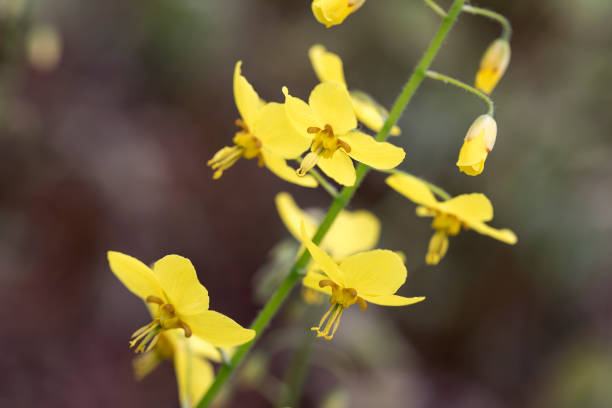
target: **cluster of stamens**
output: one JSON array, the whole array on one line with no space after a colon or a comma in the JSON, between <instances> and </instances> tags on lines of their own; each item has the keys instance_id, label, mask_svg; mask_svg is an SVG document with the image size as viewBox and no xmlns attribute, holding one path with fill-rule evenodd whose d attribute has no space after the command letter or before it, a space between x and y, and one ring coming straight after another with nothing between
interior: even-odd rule
<instances>
[{"instance_id":1,"label":"cluster of stamens","mask_svg":"<svg viewBox=\"0 0 612 408\"><path fill-rule=\"evenodd\" d=\"M317 327L312 327L311 330L317 332L317 337L322 337L328 340L332 339L339 326L341 317L344 309L357 302L361 310L365 311L368 306L365 300L359 296L355 288L344 288L330 280L320 280L319 287L323 288L329 286L332 290L332 295L330 299L330 309L324 314Z\"/></svg>"},{"instance_id":2,"label":"cluster of stamens","mask_svg":"<svg viewBox=\"0 0 612 408\"><path fill-rule=\"evenodd\" d=\"M217 179L221 177L223 172L235 164L240 158L251 159L257 157L260 168L265 164L261 152L262 145L259 139L252 135L249 131L248 127L244 121L238 118L235 122L236 126L243 128L233 137L234 146L230 147L225 147L218 151L207 163L215 172L212 178Z\"/></svg>"},{"instance_id":3,"label":"cluster of stamens","mask_svg":"<svg viewBox=\"0 0 612 408\"><path fill-rule=\"evenodd\" d=\"M311 152L306 155L302 162L300 167L297 171L298 176L303 176L316 165L318 161L321 157L326 158L331 158L337 149L341 148L348 153L351 151L351 147L345 142L335 136L332 127L328 124L326 124L323 129L316 127L310 127L307 129L307 133L315 135L311 147Z\"/></svg>"},{"instance_id":4,"label":"cluster of stamens","mask_svg":"<svg viewBox=\"0 0 612 408\"><path fill-rule=\"evenodd\" d=\"M137 330L131 335L130 348L134 348L134 353L140 353L147 352L153 349L157 343L161 333L165 330L179 328L183 328L185 337L190 337L192 334L190 327L176 316L175 308L172 304L166 303L161 299L155 296L148 296L145 302L159 305L157 316L153 321Z\"/></svg>"}]
</instances>

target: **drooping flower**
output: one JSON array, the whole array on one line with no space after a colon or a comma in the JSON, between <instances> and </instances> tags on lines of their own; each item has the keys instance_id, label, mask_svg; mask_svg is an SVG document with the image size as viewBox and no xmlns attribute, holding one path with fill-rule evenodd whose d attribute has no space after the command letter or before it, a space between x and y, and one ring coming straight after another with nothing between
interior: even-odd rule
<instances>
[{"instance_id":1,"label":"drooping flower","mask_svg":"<svg viewBox=\"0 0 612 408\"><path fill-rule=\"evenodd\" d=\"M326 50L324 46L318 44L313 46L309 50L309 57L314 70L318 78L321 82L334 81L338 82L347 87L343 69L343 62L339 56ZM378 103L370 96L362 91L354 90L349 91L354 110L358 120L370 129L376 132L380 131L390 113L386 109ZM389 134L397 137L401 132L399 127L393 126Z\"/></svg>"},{"instance_id":2,"label":"drooping flower","mask_svg":"<svg viewBox=\"0 0 612 408\"><path fill-rule=\"evenodd\" d=\"M308 271L303 280L303 285L330 295L330 308L321 319L318 326L310 329L317 332L317 337L322 337L328 340L332 339L339 326L341 317L345 309L357 302L361 310L366 310L368 306L367 302L385 306L404 306L423 301L425 297L417 297L407 298L395 294L405 281L407 273L401 258L395 252L387 250L375 250L364 252L349 256L338 264L323 250L312 242L302 222L300 230L302 240L306 245L313 259L319 266L323 273Z\"/></svg>"},{"instance_id":3,"label":"drooping flower","mask_svg":"<svg viewBox=\"0 0 612 408\"><path fill-rule=\"evenodd\" d=\"M241 158L250 159L257 158L259 167L265 166L280 178L296 184L308 187L316 187L318 183L312 176L301 178L297 176L291 167L287 165L285 159L293 159L299 157L308 147L310 139L291 129L284 106L278 103L265 103L258 95L251 85L241 73L241 60L235 65L234 78L234 97L241 119L236 119L236 125L241 128L233 138L234 146L221 148L207 164L215 171L212 178L217 179Z\"/></svg>"},{"instance_id":4,"label":"drooping flower","mask_svg":"<svg viewBox=\"0 0 612 408\"><path fill-rule=\"evenodd\" d=\"M485 52L481 60L479 69L476 76L475 83L475 87L490 95L493 90L505 72L510 62L511 52L509 43L506 39L500 38L491 43Z\"/></svg>"},{"instance_id":5,"label":"drooping flower","mask_svg":"<svg viewBox=\"0 0 612 408\"><path fill-rule=\"evenodd\" d=\"M157 261L152 269L133 257L117 252L109 251L107 255L111 270L130 291L145 301L153 310L153 321L133 333L130 345L136 353L147 352L154 348L162 334L173 331L180 333L184 337L195 335L213 345L220 347L231 347L251 341L256 334L253 330L244 328L227 316L209 309L209 297L206 288L199 283L195 269L189 260L177 255L168 255Z\"/></svg>"},{"instance_id":6,"label":"drooping flower","mask_svg":"<svg viewBox=\"0 0 612 408\"><path fill-rule=\"evenodd\" d=\"M328 28L335 25L341 24L347 16L354 12L362 6L365 0L313 0L312 5L312 10L315 17L320 23L325 25Z\"/></svg>"},{"instance_id":7,"label":"drooping flower","mask_svg":"<svg viewBox=\"0 0 612 408\"><path fill-rule=\"evenodd\" d=\"M168 330L162 332L154 349L146 353L138 355L133 362L134 374L139 381L146 376L156 368L162 360L168 359L173 361L179 394L179 399L182 407L193 407L201 399L214 380L214 372L213 367L209 360L216 362L221 362L221 356L218 350L211 344L193 335L187 339L179 330Z\"/></svg>"},{"instance_id":8,"label":"drooping flower","mask_svg":"<svg viewBox=\"0 0 612 408\"><path fill-rule=\"evenodd\" d=\"M311 152L306 155L298 171L298 175L303 176L317 164L322 171L339 183L348 186L355 184L356 174L351 158L377 169L390 169L395 167L403 161L405 154L404 150L386 142L377 142L373 137L353 129L358 125L349 94L343 85L334 81L319 83L313 90L310 95L308 104L298 98L291 96L285 86L283 90L287 114L295 129L304 135L310 137L312 142Z\"/></svg>"},{"instance_id":9,"label":"drooping flower","mask_svg":"<svg viewBox=\"0 0 612 408\"><path fill-rule=\"evenodd\" d=\"M485 114L477 118L470 127L464 139L464 142L460 150L458 160L456 164L460 171L468 175L475 176L481 174L484 169L484 165L489 152L491 152L495 144L497 132L497 123L491 115Z\"/></svg>"},{"instance_id":10,"label":"drooping flower","mask_svg":"<svg viewBox=\"0 0 612 408\"><path fill-rule=\"evenodd\" d=\"M405 174L395 174L386 178L386 183L395 190L412 201L419 205L416 210L417 215L423 217L433 217L432 226L435 232L430 241L429 248L426 258L426 263L432 265L438 264L447 251L449 242L448 236L457 235L461 229L470 229L498 240L510 244L514 244L518 241L516 235L508 229L495 229L484 223L493 219L493 208L488 198L481 193L463 194L445 201L438 201L427 185L415 177Z\"/></svg>"}]
</instances>

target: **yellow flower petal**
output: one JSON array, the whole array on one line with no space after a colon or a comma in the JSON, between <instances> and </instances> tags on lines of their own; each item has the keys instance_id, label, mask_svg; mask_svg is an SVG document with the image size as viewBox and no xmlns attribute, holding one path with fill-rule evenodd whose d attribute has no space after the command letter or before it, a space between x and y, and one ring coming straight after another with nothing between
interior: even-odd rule
<instances>
[{"instance_id":1,"label":"yellow flower petal","mask_svg":"<svg viewBox=\"0 0 612 408\"><path fill-rule=\"evenodd\" d=\"M174 351L174 362L175 372L179 393L179 399L182 407L192 407L196 405L213 382L214 378L214 372L212 364L205 360L195 355L192 350L188 349L189 343L182 341Z\"/></svg>"},{"instance_id":2,"label":"yellow flower petal","mask_svg":"<svg viewBox=\"0 0 612 408\"><path fill-rule=\"evenodd\" d=\"M236 105L243 120L250 128L255 125L258 113L263 106L263 102L251 85L241 73L241 67L242 61L238 61L235 66L234 79L234 96Z\"/></svg>"},{"instance_id":3,"label":"yellow flower petal","mask_svg":"<svg viewBox=\"0 0 612 408\"><path fill-rule=\"evenodd\" d=\"M403 161L405 154L403 149L386 142L377 142L373 137L357 131L353 131L343 136L342 140L348 144L351 148L349 156L358 161L377 169L391 169L397 166Z\"/></svg>"},{"instance_id":4,"label":"yellow flower petal","mask_svg":"<svg viewBox=\"0 0 612 408\"><path fill-rule=\"evenodd\" d=\"M151 269L143 263L135 258L115 251L108 251L107 256L111 270L124 285L133 293L144 300L149 296L155 296L165 300L164 293L155 275Z\"/></svg>"},{"instance_id":5,"label":"yellow flower petal","mask_svg":"<svg viewBox=\"0 0 612 408\"><path fill-rule=\"evenodd\" d=\"M290 194L285 192L282 192L276 195L275 201L276 207L282 221L291 234L299 241L301 241L300 222L304 222L306 233L310 238L315 234L318 224L316 220L298 207ZM333 224L330 230L333 229L337 222Z\"/></svg>"},{"instance_id":6,"label":"yellow flower petal","mask_svg":"<svg viewBox=\"0 0 612 408\"><path fill-rule=\"evenodd\" d=\"M178 314L185 315L201 313L209 308L209 299L207 290L199 281L195 270L189 259L176 255L168 255L155 262L153 269L163 289Z\"/></svg>"},{"instance_id":7,"label":"yellow flower petal","mask_svg":"<svg viewBox=\"0 0 612 408\"><path fill-rule=\"evenodd\" d=\"M306 245L313 259L320 267L323 271L331 280L340 285L344 286L345 279L338 265L328 254L311 241L310 237L306 230L303 221L300 226L300 234L302 242Z\"/></svg>"},{"instance_id":8,"label":"yellow flower petal","mask_svg":"<svg viewBox=\"0 0 612 408\"><path fill-rule=\"evenodd\" d=\"M183 342L187 342L191 351L194 355L208 359L217 362L221 361L221 355L216 347L195 335L186 338L182 329L171 329L163 332L163 334L174 349L178 347L184 347Z\"/></svg>"},{"instance_id":9,"label":"yellow flower petal","mask_svg":"<svg viewBox=\"0 0 612 408\"><path fill-rule=\"evenodd\" d=\"M318 120L323 126L318 127L323 128L325 124L329 124L333 129L334 134L339 137L345 134L357 126L357 121L349 94L345 87L340 83L332 81L318 84L311 93L309 99L309 104Z\"/></svg>"},{"instance_id":10,"label":"yellow flower petal","mask_svg":"<svg viewBox=\"0 0 612 408\"><path fill-rule=\"evenodd\" d=\"M326 249L334 259L343 259L350 255L360 252L369 250L376 246L380 235L380 222L376 216L368 211L363 210L354 212L346 211L341 212L323 240L321 246Z\"/></svg>"},{"instance_id":11,"label":"yellow flower petal","mask_svg":"<svg viewBox=\"0 0 612 408\"><path fill-rule=\"evenodd\" d=\"M417 178L406 174L395 174L386 178L386 183L395 190L415 203L428 207L436 206L438 203L434 195L428 187L427 185Z\"/></svg>"},{"instance_id":12,"label":"yellow flower petal","mask_svg":"<svg viewBox=\"0 0 612 408\"><path fill-rule=\"evenodd\" d=\"M202 313L185 316L181 315L180 319L184 321L191 329L193 334L214 345L220 347L231 347L243 344L253 339L255 335L254 330L244 328L230 318L220 313L210 310Z\"/></svg>"},{"instance_id":13,"label":"yellow flower petal","mask_svg":"<svg viewBox=\"0 0 612 408\"><path fill-rule=\"evenodd\" d=\"M343 64L341 58L337 55L326 50L324 46L318 44L311 47L308 52L311 63L316 74L320 82L336 81L342 84L346 87L346 83L343 70Z\"/></svg>"},{"instance_id":14,"label":"yellow flower petal","mask_svg":"<svg viewBox=\"0 0 612 408\"><path fill-rule=\"evenodd\" d=\"M338 150L333 154L332 158L320 158L317 164L325 174L333 179L340 184L347 186L351 186L355 184L356 176L355 169L352 161L348 155L342 150Z\"/></svg>"},{"instance_id":15,"label":"yellow flower petal","mask_svg":"<svg viewBox=\"0 0 612 408\"><path fill-rule=\"evenodd\" d=\"M498 240L512 245L517 242L517 238L515 234L511 230L507 229L496 229L485 224L480 222L465 222L469 227L475 231L481 234L486 235Z\"/></svg>"},{"instance_id":16,"label":"yellow flower petal","mask_svg":"<svg viewBox=\"0 0 612 408\"><path fill-rule=\"evenodd\" d=\"M297 175L295 169L287 165L286 161L282 158L272 153L265 150L261 151L263 157L265 166L272 172L282 179L295 184L306 187L317 187L318 183L314 177L310 175L308 175L301 177Z\"/></svg>"},{"instance_id":17,"label":"yellow flower petal","mask_svg":"<svg viewBox=\"0 0 612 408\"><path fill-rule=\"evenodd\" d=\"M426 297L411 297L409 298L396 295L389 295L371 296L365 295L361 297L368 302L384 306L404 306L414 304L423 301Z\"/></svg>"},{"instance_id":18,"label":"yellow flower petal","mask_svg":"<svg viewBox=\"0 0 612 408\"><path fill-rule=\"evenodd\" d=\"M303 285L309 288L326 294L331 296L332 290L330 286L326 286L322 288L318 285L320 281L329 279L328 277L318 273L314 272L308 272L302 281Z\"/></svg>"},{"instance_id":19,"label":"yellow flower petal","mask_svg":"<svg viewBox=\"0 0 612 408\"><path fill-rule=\"evenodd\" d=\"M345 287L356 289L359 295L387 295L394 294L405 281L407 274L406 268L400 258L395 252L387 250L375 250L356 254L347 258L340 263L340 269L345 279Z\"/></svg>"},{"instance_id":20,"label":"yellow flower petal","mask_svg":"<svg viewBox=\"0 0 612 408\"><path fill-rule=\"evenodd\" d=\"M303 134L307 135L307 129L310 127L315 127L324 128L325 123L320 122L308 104L300 99L290 95L287 87L283 87L282 90L285 97L285 104L284 104L288 118L296 129Z\"/></svg>"},{"instance_id":21,"label":"yellow flower petal","mask_svg":"<svg viewBox=\"0 0 612 408\"><path fill-rule=\"evenodd\" d=\"M283 158L296 158L309 148L312 138L307 137L302 133L297 131L287 116L286 110L284 104L274 103L268 103L260 110L253 133L261 142L264 148Z\"/></svg>"},{"instance_id":22,"label":"yellow flower petal","mask_svg":"<svg viewBox=\"0 0 612 408\"><path fill-rule=\"evenodd\" d=\"M382 128L389 114L389 112L382 106L375 101L372 97L365 93L357 90L351 90L350 95L357 118L361 122L367 127L375 132L379 132ZM394 125L389 134L396 137L402 133L399 127Z\"/></svg>"},{"instance_id":23,"label":"yellow flower petal","mask_svg":"<svg viewBox=\"0 0 612 408\"><path fill-rule=\"evenodd\" d=\"M486 221L490 221L493 217L493 208L491 202L484 194L478 193L474 193L470 194L463 194L446 201L440 204L439 207L444 212L455 215L458 218L463 220Z\"/></svg>"}]
</instances>

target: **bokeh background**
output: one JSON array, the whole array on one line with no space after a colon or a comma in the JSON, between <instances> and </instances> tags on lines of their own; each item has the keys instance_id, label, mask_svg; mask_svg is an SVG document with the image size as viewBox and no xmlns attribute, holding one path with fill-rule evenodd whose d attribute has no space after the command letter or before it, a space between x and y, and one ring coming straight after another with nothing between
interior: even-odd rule
<instances>
[{"instance_id":1,"label":"bokeh background","mask_svg":"<svg viewBox=\"0 0 612 408\"><path fill-rule=\"evenodd\" d=\"M281 86L288 85L294 95L305 97L317 81L306 57L309 46L319 42L343 57L349 86L367 91L388 107L437 28L439 18L419 0L372 0L340 26L327 30L313 19L308 1L256 0L97 0L1 0L0 13L0 407L103 407L178 406L172 366L166 363L139 384L133 379L128 339L133 330L147 322L146 309L113 276L107 266L106 250L119 250L149 263L171 252L190 258L211 295L212 307L248 326L262 304L257 295L263 265L272 261L270 250L285 239L282 253L295 249L274 208L274 195L289 190L301 206L326 208L330 201L324 192L291 186L249 161L241 161L215 182L205 162L234 136L236 115L231 78L236 60L243 60L243 72L264 99L282 101ZM612 27L612 3L608 0L482 0L476 4L508 15L514 27L512 64L494 94L499 134L483 175L471 178L459 173L454 163L466 129L485 108L475 97L447 85L425 81L399 122L404 134L394 141L406 149L407 157L401 168L446 188L450 193L483 192L495 203L494 226L514 229L520 240L514 248L468 231L452 238L449 253L437 268L424 266L424 257L431 232L428 221L414 217L414 205L385 187L383 174L370 174L350 206L373 210L383 222L380 246L405 252L409 276L401 295L429 297L424 303L401 309L348 310L334 342L309 341L307 329L319 319L327 306L304 306L297 290L257 347L257 353L233 384L237 391L225 406L268 407L277 401L293 349L307 350L313 363L304 380L301 407L511 408L516 407L604 408L612 406L612 140ZM463 14L432 68L470 82L484 49L501 31L494 21Z\"/></svg>"}]
</instances>

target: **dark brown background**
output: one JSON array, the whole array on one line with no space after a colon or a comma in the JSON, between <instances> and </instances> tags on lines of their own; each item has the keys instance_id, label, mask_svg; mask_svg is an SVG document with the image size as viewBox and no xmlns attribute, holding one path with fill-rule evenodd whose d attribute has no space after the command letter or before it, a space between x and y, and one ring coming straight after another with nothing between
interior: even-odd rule
<instances>
[{"instance_id":1,"label":"dark brown background","mask_svg":"<svg viewBox=\"0 0 612 408\"><path fill-rule=\"evenodd\" d=\"M308 46L320 42L343 57L349 86L369 91L388 107L437 28L438 17L419 0L370 0L341 26L327 30L313 20L308 1L173 0L109 1L58 0L32 3L28 14L16 24L1 20L0 209L0 407L91 407L178 406L171 364L164 365L142 383L133 381L127 344L130 333L147 321L145 308L110 274L104 254L111 248L150 262L170 252L190 257L211 295L212 307L248 326L260 306L253 294L255 272L266 262L269 250L287 235L272 204L276 192L291 191L301 205L326 207L330 201L323 192L297 188L244 160L215 182L205 162L231 140L236 116L232 91L233 64L241 58L246 77L266 100L282 100L281 86L288 85L296 96L305 97L316 81L307 58ZM314 351L315 366L305 384L303 406L320 406L328 392L341 388L351 407L608 407L612 405L611 291L612 170L611 157L612 3L606 0L482 1L478 3L508 15L514 26L512 65L496 91L498 138L483 175L472 179L459 173L454 164L465 131L485 107L468 93L437 83L425 82L400 121L404 136L395 141L408 152L402 168L443 186L453 194L482 191L494 202L496 216L491 225L512 228L520 238L514 248L468 231L452 239L449 253L438 268L425 267L423 260L431 232L427 221L414 217L414 205L385 188L382 174L370 174L351 206L374 210L383 222L381 246L405 251L410 275L400 294L428 296L427 302L402 309L349 310L334 343L317 342ZM471 82L481 53L500 31L494 22L464 14L451 33L433 68ZM52 72L40 73L29 66L23 50L23 33L32 25L50 21L61 33L64 51L60 65ZM297 323L282 315L258 348L270 359L271 378L281 378L289 351L324 310L322 306ZM229 406L269 406L265 398L243 386Z\"/></svg>"}]
</instances>

